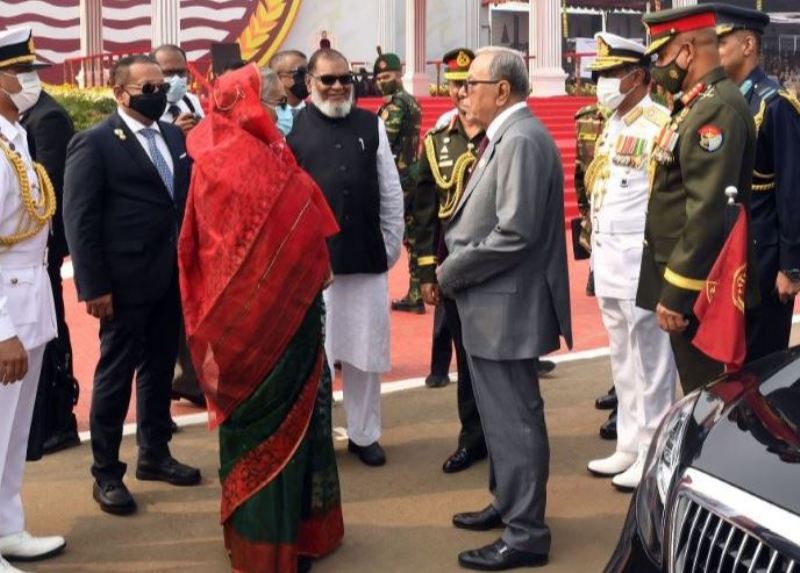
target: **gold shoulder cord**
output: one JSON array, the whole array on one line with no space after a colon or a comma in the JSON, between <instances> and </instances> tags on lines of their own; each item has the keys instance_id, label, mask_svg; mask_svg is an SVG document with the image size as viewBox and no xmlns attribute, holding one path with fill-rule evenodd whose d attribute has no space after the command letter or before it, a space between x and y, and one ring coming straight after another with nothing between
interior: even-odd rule
<instances>
[{"instance_id":1,"label":"gold shoulder cord","mask_svg":"<svg viewBox=\"0 0 800 573\"><path fill-rule=\"evenodd\" d=\"M468 151L460 156L456 161L453 170L453 176L450 182L445 181L438 166L433 138L427 136L424 141L428 162L435 182L438 187L445 191L450 191L455 185L455 192L447 194L447 200L440 207L438 215L442 219L449 218L455 209L463 193L465 185L464 184L467 170L474 164L476 157L472 152Z\"/></svg>"},{"instance_id":2,"label":"gold shoulder cord","mask_svg":"<svg viewBox=\"0 0 800 573\"><path fill-rule=\"evenodd\" d=\"M759 132L764 120L766 109L766 100L762 99L759 109L758 113L755 115L754 119L756 130L756 136Z\"/></svg>"},{"instance_id":3,"label":"gold shoulder cord","mask_svg":"<svg viewBox=\"0 0 800 573\"><path fill-rule=\"evenodd\" d=\"M14 169L19 183L23 209L20 215L15 232L8 236L0 236L0 248L6 249L36 235L47 224L54 214L56 209L56 198L52 183L45 169L41 164L33 162L33 166L36 173L40 189L40 195L39 199L34 199L26 166L21 156L13 151L4 141L0 140L0 148Z\"/></svg>"}]
</instances>

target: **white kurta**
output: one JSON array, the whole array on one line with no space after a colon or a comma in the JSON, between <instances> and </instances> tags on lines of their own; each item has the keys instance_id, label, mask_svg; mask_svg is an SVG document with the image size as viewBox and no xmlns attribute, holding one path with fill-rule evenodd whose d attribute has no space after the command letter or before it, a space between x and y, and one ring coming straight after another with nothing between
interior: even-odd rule
<instances>
[{"instance_id":1,"label":"white kurta","mask_svg":"<svg viewBox=\"0 0 800 573\"><path fill-rule=\"evenodd\" d=\"M388 276L387 272L376 274L353 274L336 276L333 284L324 293L327 312L326 331L326 349L329 361L347 362L362 371L375 373L386 372L391 368ZM380 225L386 250L388 267L392 268L399 258L404 226L402 189L383 121L379 121L379 145L377 153L377 165L380 193Z\"/></svg>"},{"instance_id":2,"label":"white kurta","mask_svg":"<svg viewBox=\"0 0 800 573\"><path fill-rule=\"evenodd\" d=\"M28 439L41 368L45 344L56 336L57 329L53 298L45 263L45 256L49 227L45 226L38 234L9 248L0 248L0 342L17 337L28 353L28 372L22 380L10 385L0 385L0 536L20 533L24 528L24 515L20 496ZM15 232L23 207L17 174L3 152L0 156L0 235L9 236ZM27 167L29 181L37 182L28 150L27 138L23 128L18 123L12 124L0 115L0 145L11 147L19 153ZM39 198L38 182L32 188L34 198Z\"/></svg>"}]
</instances>

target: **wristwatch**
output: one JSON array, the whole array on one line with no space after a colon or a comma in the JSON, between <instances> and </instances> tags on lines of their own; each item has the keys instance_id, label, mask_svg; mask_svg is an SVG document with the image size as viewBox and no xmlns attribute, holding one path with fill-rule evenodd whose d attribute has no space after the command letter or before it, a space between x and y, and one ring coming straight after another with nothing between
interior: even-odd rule
<instances>
[{"instance_id":1,"label":"wristwatch","mask_svg":"<svg viewBox=\"0 0 800 573\"><path fill-rule=\"evenodd\" d=\"M800 282L800 269L796 268L792 269L787 269L780 271L786 275L789 280L793 282Z\"/></svg>"}]
</instances>

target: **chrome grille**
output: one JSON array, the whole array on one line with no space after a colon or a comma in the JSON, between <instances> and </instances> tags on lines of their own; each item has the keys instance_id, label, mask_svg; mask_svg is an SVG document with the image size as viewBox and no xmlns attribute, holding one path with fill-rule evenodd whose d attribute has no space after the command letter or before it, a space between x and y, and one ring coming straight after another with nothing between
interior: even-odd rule
<instances>
[{"instance_id":1,"label":"chrome grille","mask_svg":"<svg viewBox=\"0 0 800 573\"><path fill-rule=\"evenodd\" d=\"M748 494L694 470L690 470L681 482L672 514L670 538L670 572L678 573L800 573L800 565L797 554L800 550L792 536L788 538L759 523L760 512L750 511L744 514L743 508L758 509L739 502L738 507L725 504L724 493L733 489L739 501ZM707 489L713 485L713 494ZM796 521L799 517L789 514ZM765 504L764 500L756 500L761 504ZM700 482L704 487L697 487Z\"/></svg>"}]
</instances>

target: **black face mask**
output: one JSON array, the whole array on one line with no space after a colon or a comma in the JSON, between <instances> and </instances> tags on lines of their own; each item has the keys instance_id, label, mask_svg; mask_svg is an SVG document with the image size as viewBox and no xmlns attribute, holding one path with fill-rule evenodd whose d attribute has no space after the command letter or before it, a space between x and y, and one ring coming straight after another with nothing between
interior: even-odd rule
<instances>
[{"instance_id":1,"label":"black face mask","mask_svg":"<svg viewBox=\"0 0 800 573\"><path fill-rule=\"evenodd\" d=\"M306 69L300 69L295 72L293 79L294 83L289 89L290 93L300 100L302 101L308 99L309 93L306 83Z\"/></svg>"},{"instance_id":2,"label":"black face mask","mask_svg":"<svg viewBox=\"0 0 800 573\"><path fill-rule=\"evenodd\" d=\"M139 113L143 116L153 121L157 121L165 112L167 101L166 92L158 92L147 94L139 94L133 95L129 93L129 102L128 107Z\"/></svg>"}]
</instances>

